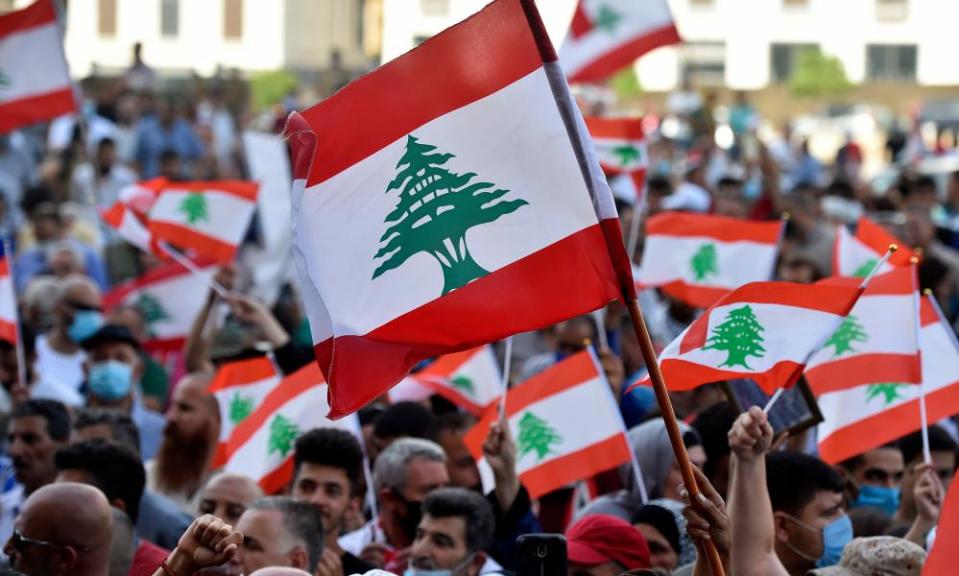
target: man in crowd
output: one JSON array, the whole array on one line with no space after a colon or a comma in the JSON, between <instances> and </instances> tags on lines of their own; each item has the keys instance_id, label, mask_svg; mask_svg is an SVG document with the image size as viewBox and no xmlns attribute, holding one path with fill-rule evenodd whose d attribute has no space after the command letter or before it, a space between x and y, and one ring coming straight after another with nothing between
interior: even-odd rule
<instances>
[{"instance_id":1,"label":"man in crowd","mask_svg":"<svg viewBox=\"0 0 959 576\"><path fill-rule=\"evenodd\" d=\"M262 489L253 479L239 474L227 473L221 473L210 478L206 485L202 490L199 507L199 514L211 514L221 519L231 525L236 525L240 517L253 502L264 495Z\"/></svg>"},{"instance_id":2,"label":"man in crowd","mask_svg":"<svg viewBox=\"0 0 959 576\"><path fill-rule=\"evenodd\" d=\"M309 430L296 440L294 450L294 470L291 495L296 499L313 505L321 515L325 532L325 548L340 556L340 561L346 574L361 573L373 568L353 554L341 548L337 540L343 532L346 516L357 514L362 508L363 488L363 452L358 440L347 431L329 428Z\"/></svg>"},{"instance_id":3,"label":"man in crowd","mask_svg":"<svg viewBox=\"0 0 959 576\"><path fill-rule=\"evenodd\" d=\"M236 527L243 535L243 543L229 564L229 573L233 576L247 576L257 569L270 566L285 566L302 569L312 573L317 569L323 550L323 528L320 515L316 508L304 502L300 502L289 497L276 496L258 499L243 513Z\"/></svg>"},{"instance_id":4,"label":"man in crowd","mask_svg":"<svg viewBox=\"0 0 959 576\"><path fill-rule=\"evenodd\" d=\"M107 576L109 567L112 520L111 507L102 493L91 486L66 482L43 487L30 495L16 521L13 533L4 547L4 552L10 559L12 567L30 576Z\"/></svg>"},{"instance_id":5,"label":"man in crowd","mask_svg":"<svg viewBox=\"0 0 959 576\"><path fill-rule=\"evenodd\" d=\"M405 401L390 405L382 414L376 418L368 446L371 462L375 464L378 455L397 439L408 437L425 439L434 442L438 442L439 424L435 415L427 408L420 403Z\"/></svg>"},{"instance_id":6,"label":"man in crowd","mask_svg":"<svg viewBox=\"0 0 959 576\"><path fill-rule=\"evenodd\" d=\"M901 439L899 444L905 464L905 470L901 484L901 503L894 519L903 524L912 524L917 518L917 509L914 491L921 475L919 467L923 464L922 433L918 431ZM948 490L957 467L957 444L942 427L934 425L928 428L929 445L933 468L944 489Z\"/></svg>"},{"instance_id":7,"label":"man in crowd","mask_svg":"<svg viewBox=\"0 0 959 576\"><path fill-rule=\"evenodd\" d=\"M143 374L144 364L141 359L139 343L126 327L106 323L94 334L81 343L87 354L85 370L87 376L88 406L114 409L130 415L138 429L140 437L140 452L145 460L153 458L159 446L165 421L160 415L144 407L137 393L136 386Z\"/></svg>"},{"instance_id":8,"label":"man in crowd","mask_svg":"<svg viewBox=\"0 0 959 576\"><path fill-rule=\"evenodd\" d=\"M585 516L568 528L566 532L570 576L619 576L623 571L650 567L650 556L647 543L642 534L627 522L617 517L599 514Z\"/></svg>"},{"instance_id":9,"label":"man in crowd","mask_svg":"<svg viewBox=\"0 0 959 576\"><path fill-rule=\"evenodd\" d=\"M211 377L203 372L186 375L177 385L167 413L163 440L156 457L147 463L147 484L150 489L174 500L187 514L195 511L200 490L209 477L211 464L219 433L219 411L215 398L206 391Z\"/></svg>"},{"instance_id":10,"label":"man in crowd","mask_svg":"<svg viewBox=\"0 0 959 576\"><path fill-rule=\"evenodd\" d=\"M154 411L161 412L166 403L169 390L169 378L163 367L147 353L142 350L142 345L149 337L148 324L142 311L134 305L125 305L114 306L107 319L107 323L122 326L128 329L141 348L139 355L144 365L142 374L137 382L138 392L142 394L142 401L144 405Z\"/></svg>"},{"instance_id":11,"label":"man in crowd","mask_svg":"<svg viewBox=\"0 0 959 576\"><path fill-rule=\"evenodd\" d=\"M62 280L54 311L53 326L49 332L36 338L35 350L36 356L34 367L38 380L42 381L49 380L75 391L79 389L83 381L83 365L86 357L80 347L81 342L95 333L103 325L102 306L100 292L96 285L86 276L70 276Z\"/></svg>"},{"instance_id":12,"label":"man in crowd","mask_svg":"<svg viewBox=\"0 0 959 576\"><path fill-rule=\"evenodd\" d=\"M479 576L487 561L487 549L493 542L494 522L492 510L484 498L475 492L461 488L442 488L433 491L424 501L422 508L423 515L410 551L409 564L413 576L426 572L431 574L441 571L459 576Z\"/></svg>"},{"instance_id":13,"label":"man in crowd","mask_svg":"<svg viewBox=\"0 0 959 576\"><path fill-rule=\"evenodd\" d=\"M139 456L124 446L102 440L91 440L71 445L56 453L56 465L59 472L57 481L92 485L103 493L112 506L124 512L133 525L137 522L140 510L140 502L145 488L145 473ZM130 576L150 576L168 554L167 550L142 539L135 543Z\"/></svg>"},{"instance_id":14,"label":"man in crowd","mask_svg":"<svg viewBox=\"0 0 959 576\"><path fill-rule=\"evenodd\" d=\"M891 443L871 450L842 462L840 466L851 479L858 492L850 507L870 506L879 509L887 516L892 517L898 510L900 503L900 484L903 478L904 468L903 454L897 443Z\"/></svg>"}]
</instances>

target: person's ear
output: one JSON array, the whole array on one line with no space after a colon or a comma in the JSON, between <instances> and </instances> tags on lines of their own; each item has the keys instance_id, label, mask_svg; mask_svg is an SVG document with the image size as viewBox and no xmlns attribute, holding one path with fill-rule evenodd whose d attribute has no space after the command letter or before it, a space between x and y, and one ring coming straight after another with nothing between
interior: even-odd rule
<instances>
[{"instance_id":1,"label":"person's ear","mask_svg":"<svg viewBox=\"0 0 959 576\"><path fill-rule=\"evenodd\" d=\"M57 556L57 559L53 565L60 566L59 573L65 574L69 574L73 573L78 557L77 551L71 546L66 546L60 548L54 552Z\"/></svg>"},{"instance_id":2,"label":"person's ear","mask_svg":"<svg viewBox=\"0 0 959 576\"><path fill-rule=\"evenodd\" d=\"M355 513L359 512L362 508L363 502L363 497L359 495L355 496L351 496L348 503L347 511L351 513Z\"/></svg>"},{"instance_id":3,"label":"person's ear","mask_svg":"<svg viewBox=\"0 0 959 576\"><path fill-rule=\"evenodd\" d=\"M790 533L787 527L789 523L789 519L787 519L784 513L778 512L774 512L774 526L776 541L783 543L788 542Z\"/></svg>"},{"instance_id":4,"label":"person's ear","mask_svg":"<svg viewBox=\"0 0 959 576\"><path fill-rule=\"evenodd\" d=\"M305 549L300 546L296 546L290 553L290 567L297 568L304 570L308 570L309 564L309 556Z\"/></svg>"},{"instance_id":5,"label":"person's ear","mask_svg":"<svg viewBox=\"0 0 959 576\"><path fill-rule=\"evenodd\" d=\"M478 552L474 557L469 564L469 570L467 570L467 574L479 575L483 567L487 561L487 556L485 552Z\"/></svg>"}]
</instances>

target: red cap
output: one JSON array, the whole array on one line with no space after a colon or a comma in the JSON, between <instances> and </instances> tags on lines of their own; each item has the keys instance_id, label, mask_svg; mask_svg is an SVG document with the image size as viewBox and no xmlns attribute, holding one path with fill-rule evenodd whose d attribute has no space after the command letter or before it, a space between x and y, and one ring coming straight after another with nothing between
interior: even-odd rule
<instances>
[{"instance_id":1,"label":"red cap","mask_svg":"<svg viewBox=\"0 0 959 576\"><path fill-rule=\"evenodd\" d=\"M566 533L568 558L571 563L587 566L593 566L611 561L617 562L626 570L650 567L650 557L647 543L643 535L631 525L622 519L613 516L596 514L584 517L568 528Z\"/></svg>"}]
</instances>

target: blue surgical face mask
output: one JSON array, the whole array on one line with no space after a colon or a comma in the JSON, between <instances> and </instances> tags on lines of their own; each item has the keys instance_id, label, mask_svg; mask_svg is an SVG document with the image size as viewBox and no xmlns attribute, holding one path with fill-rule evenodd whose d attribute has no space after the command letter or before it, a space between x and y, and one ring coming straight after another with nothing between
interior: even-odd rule
<instances>
[{"instance_id":1,"label":"blue surgical face mask","mask_svg":"<svg viewBox=\"0 0 959 576\"><path fill-rule=\"evenodd\" d=\"M128 396L132 388L133 370L129 364L114 360L95 363L89 368L88 385L91 393L98 398L105 401L116 401Z\"/></svg>"},{"instance_id":2,"label":"blue surgical face mask","mask_svg":"<svg viewBox=\"0 0 959 576\"><path fill-rule=\"evenodd\" d=\"M815 561L815 567L820 568L836 565L840 561L844 548L853 538L853 529L849 515L844 514L830 523L821 530L822 546L822 552L818 559L797 549L787 541L786 544L794 553L810 562ZM793 517L787 515L788 518L806 530L816 532L817 530Z\"/></svg>"},{"instance_id":3,"label":"blue surgical face mask","mask_svg":"<svg viewBox=\"0 0 959 576\"><path fill-rule=\"evenodd\" d=\"M852 504L853 508L868 506L881 509L888 516L894 516L900 505L901 490L897 487L881 487L869 485L861 485L858 496Z\"/></svg>"},{"instance_id":4,"label":"blue surgical face mask","mask_svg":"<svg viewBox=\"0 0 959 576\"><path fill-rule=\"evenodd\" d=\"M67 336L75 343L79 343L96 333L102 326L104 322L103 316L101 312L94 310L76 310L73 315L73 319L70 325L67 329Z\"/></svg>"}]
</instances>

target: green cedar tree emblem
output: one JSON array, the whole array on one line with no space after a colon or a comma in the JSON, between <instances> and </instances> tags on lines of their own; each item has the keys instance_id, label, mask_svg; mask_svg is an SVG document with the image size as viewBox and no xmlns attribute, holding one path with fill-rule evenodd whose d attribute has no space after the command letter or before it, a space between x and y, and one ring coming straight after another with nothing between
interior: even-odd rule
<instances>
[{"instance_id":1,"label":"green cedar tree emblem","mask_svg":"<svg viewBox=\"0 0 959 576\"><path fill-rule=\"evenodd\" d=\"M703 350L715 349L727 352L727 358L718 367L726 367L741 366L749 370L753 370L747 363L748 356L763 357L766 350L761 344L764 340L761 334L765 329L757 320L753 310L748 304L744 306L730 311L722 323L715 327Z\"/></svg>"},{"instance_id":2,"label":"green cedar tree emblem","mask_svg":"<svg viewBox=\"0 0 959 576\"><path fill-rule=\"evenodd\" d=\"M230 400L229 409L229 419L232 424L236 425L243 421L253 412L254 406L254 399L249 396L243 396L236 392Z\"/></svg>"},{"instance_id":3,"label":"green cedar tree emblem","mask_svg":"<svg viewBox=\"0 0 959 576\"><path fill-rule=\"evenodd\" d=\"M869 402L876 398L881 397L885 407L904 397L899 394L899 389L905 386L910 386L907 384L883 383L868 386L866 392L866 401Z\"/></svg>"},{"instance_id":4,"label":"green cedar tree emblem","mask_svg":"<svg viewBox=\"0 0 959 576\"><path fill-rule=\"evenodd\" d=\"M198 222L209 222L209 213L207 200L203 193L195 192L190 192L180 203L178 207L178 211L185 215L188 224L192 225Z\"/></svg>"},{"instance_id":5,"label":"green cedar tree emblem","mask_svg":"<svg viewBox=\"0 0 959 576\"><path fill-rule=\"evenodd\" d=\"M604 4L599 9L596 15L594 26L608 33L613 33L620 23L623 17L623 16L608 5Z\"/></svg>"},{"instance_id":6,"label":"green cedar tree emblem","mask_svg":"<svg viewBox=\"0 0 959 576\"><path fill-rule=\"evenodd\" d=\"M697 282L701 282L709 276L714 276L718 274L717 255L716 246L712 243L708 243L701 246L693 256L690 261L690 266Z\"/></svg>"},{"instance_id":7,"label":"green cedar tree emblem","mask_svg":"<svg viewBox=\"0 0 959 576\"><path fill-rule=\"evenodd\" d=\"M4 71L0 70L0 89L6 88L11 85L11 81L9 77Z\"/></svg>"},{"instance_id":8,"label":"green cedar tree emblem","mask_svg":"<svg viewBox=\"0 0 959 576\"><path fill-rule=\"evenodd\" d=\"M465 376L461 375L455 377L451 380L452 386L466 394L471 395L475 394L475 387L473 381Z\"/></svg>"},{"instance_id":9,"label":"green cedar tree emblem","mask_svg":"<svg viewBox=\"0 0 959 576\"><path fill-rule=\"evenodd\" d=\"M850 315L845 318L840 326L830 337L826 342L824 347L833 346L834 350L832 358L836 358L845 353L857 351L851 346L855 342L864 342L868 340L868 336L855 316Z\"/></svg>"},{"instance_id":10,"label":"green cedar tree emblem","mask_svg":"<svg viewBox=\"0 0 959 576\"><path fill-rule=\"evenodd\" d=\"M381 259L373 274L373 280L388 271L403 265L414 254L424 252L432 256L441 267L444 278L443 295L489 273L472 258L466 242L466 233L470 228L491 222L528 204L524 199L502 200L509 190L495 188L490 182L471 182L476 173L457 174L441 166L456 156L448 153L434 152L437 147L422 143L411 134L407 139L405 152L396 165L398 172L387 188L386 193L396 190L400 191L397 205L385 218L386 230L380 238L381 247L373 258Z\"/></svg>"},{"instance_id":11,"label":"green cedar tree emblem","mask_svg":"<svg viewBox=\"0 0 959 576\"><path fill-rule=\"evenodd\" d=\"M150 328L155 323L165 321L170 319L169 315L158 298L148 293L140 293L134 302L134 307L136 307L144 318Z\"/></svg>"},{"instance_id":12,"label":"green cedar tree emblem","mask_svg":"<svg viewBox=\"0 0 959 576\"><path fill-rule=\"evenodd\" d=\"M858 267L852 274L853 277L864 278L868 276L876 266L878 263L878 259L870 259Z\"/></svg>"},{"instance_id":13,"label":"green cedar tree emblem","mask_svg":"<svg viewBox=\"0 0 959 576\"><path fill-rule=\"evenodd\" d=\"M537 462L541 461L548 455L553 453L552 449L554 445L562 443L563 439L554 428L550 427L546 421L538 417L531 412L526 412L519 421L519 432L517 442L520 459L532 452L536 453Z\"/></svg>"},{"instance_id":14,"label":"green cedar tree emblem","mask_svg":"<svg viewBox=\"0 0 959 576\"><path fill-rule=\"evenodd\" d=\"M632 144L627 143L615 147L611 151L618 157L619 161L622 166L628 166L640 160L641 155L640 149Z\"/></svg>"},{"instance_id":15,"label":"green cedar tree emblem","mask_svg":"<svg viewBox=\"0 0 959 576\"><path fill-rule=\"evenodd\" d=\"M272 421L270 425L270 433L268 441L268 455L278 452L282 457L286 457L292 448L295 439L299 436L300 432L295 423L282 415L277 415Z\"/></svg>"}]
</instances>

